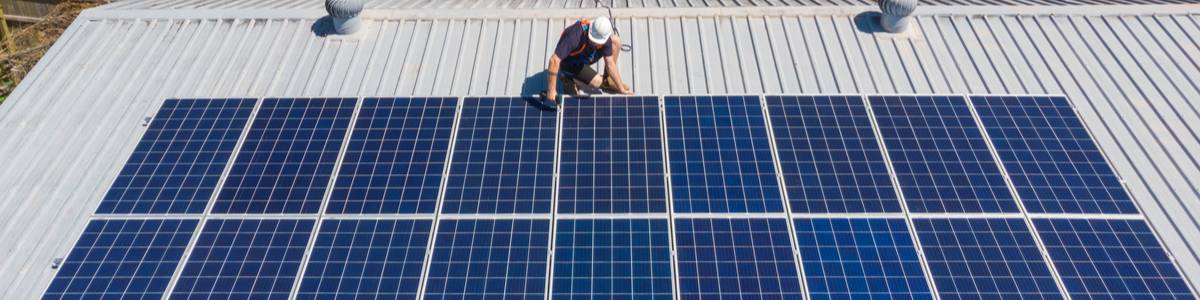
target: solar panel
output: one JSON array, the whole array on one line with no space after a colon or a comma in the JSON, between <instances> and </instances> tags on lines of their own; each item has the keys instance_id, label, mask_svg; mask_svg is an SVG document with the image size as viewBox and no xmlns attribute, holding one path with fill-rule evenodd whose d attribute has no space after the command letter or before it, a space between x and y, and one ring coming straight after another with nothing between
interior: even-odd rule
<instances>
[{"instance_id":1,"label":"solar panel","mask_svg":"<svg viewBox=\"0 0 1200 300\"><path fill-rule=\"evenodd\" d=\"M264 100L213 208L214 213L318 213L354 110L356 99L269 99Z\"/></svg>"},{"instance_id":2,"label":"solar panel","mask_svg":"<svg viewBox=\"0 0 1200 300\"><path fill-rule=\"evenodd\" d=\"M425 299L464 299L497 298L544 299L549 246L550 220L443 220L439 226L432 260L426 281Z\"/></svg>"},{"instance_id":3,"label":"solar panel","mask_svg":"<svg viewBox=\"0 0 1200 300\"><path fill-rule=\"evenodd\" d=\"M356 298L416 298L432 224L431 220L325 220L322 224L297 294L298 299Z\"/></svg>"},{"instance_id":4,"label":"solar panel","mask_svg":"<svg viewBox=\"0 0 1200 300\"><path fill-rule=\"evenodd\" d=\"M495 98L468 98L464 100L460 118L445 196L442 213L549 213L551 208L557 117L556 112L543 110L535 104L535 99L499 97Z\"/></svg>"},{"instance_id":5,"label":"solar panel","mask_svg":"<svg viewBox=\"0 0 1200 300\"><path fill-rule=\"evenodd\" d=\"M563 131L560 162L560 177L558 201L559 213L631 213L666 212L666 193L662 138L658 101L657 97L605 97L573 99L566 102L563 114Z\"/></svg>"},{"instance_id":6,"label":"solar panel","mask_svg":"<svg viewBox=\"0 0 1200 300\"><path fill-rule=\"evenodd\" d=\"M870 118L861 96L767 96L766 100L785 185L789 195L791 211L800 213L901 212L900 204Z\"/></svg>"},{"instance_id":7,"label":"solar panel","mask_svg":"<svg viewBox=\"0 0 1200 300\"><path fill-rule=\"evenodd\" d=\"M869 98L906 202L911 212L1018 212L1018 208L975 120L965 99L959 96L870 96Z\"/></svg>"},{"instance_id":8,"label":"solar panel","mask_svg":"<svg viewBox=\"0 0 1200 300\"><path fill-rule=\"evenodd\" d=\"M326 213L434 213L450 142L457 103L457 98L366 98L363 102L344 156Z\"/></svg>"},{"instance_id":9,"label":"solar panel","mask_svg":"<svg viewBox=\"0 0 1200 300\"><path fill-rule=\"evenodd\" d=\"M754 96L672 96L665 99L671 180L674 211L682 213L730 212L783 212L782 194L779 189L765 120L759 98Z\"/></svg>"},{"instance_id":10,"label":"solar panel","mask_svg":"<svg viewBox=\"0 0 1200 300\"><path fill-rule=\"evenodd\" d=\"M1124 189L1121 181L1110 167L1083 124L1065 97L1033 96L975 96L971 99L1017 191L1029 212L1036 213L1138 213L1137 208Z\"/></svg>"},{"instance_id":11,"label":"solar panel","mask_svg":"<svg viewBox=\"0 0 1200 300\"><path fill-rule=\"evenodd\" d=\"M101 202L97 212L103 214L155 213L202 213L205 209L255 105L255 99L168 99L163 104L110 189Z\"/></svg>"},{"instance_id":12,"label":"solar panel","mask_svg":"<svg viewBox=\"0 0 1200 300\"><path fill-rule=\"evenodd\" d=\"M901 219L800 219L795 221L795 229L798 236L797 241L810 296L819 299L933 299L905 220Z\"/></svg>"},{"instance_id":13,"label":"solar panel","mask_svg":"<svg viewBox=\"0 0 1200 300\"><path fill-rule=\"evenodd\" d=\"M235 299L288 298L312 231L314 220L253 220L213 219L206 222L197 243L187 261L170 298L175 299L201 299L224 298Z\"/></svg>"},{"instance_id":14,"label":"solar panel","mask_svg":"<svg viewBox=\"0 0 1200 300\"><path fill-rule=\"evenodd\" d=\"M1017 219L915 219L914 223L934 281L942 298L1012 298L1035 299L1062 299L1052 274L1037 247L1035 240L1023 220Z\"/></svg>"},{"instance_id":15,"label":"solar panel","mask_svg":"<svg viewBox=\"0 0 1200 300\"><path fill-rule=\"evenodd\" d=\"M600 295L607 297L637 299L672 299L673 288L669 226L668 219L617 219L575 220L560 220L556 229L552 298L590 299Z\"/></svg>"},{"instance_id":16,"label":"solar panel","mask_svg":"<svg viewBox=\"0 0 1200 300\"><path fill-rule=\"evenodd\" d=\"M1091 298L1164 299L1195 299L1187 283L1175 267L1170 256L1161 246L1151 230L1143 220L1062 219L1034 219L1035 225L1071 297L1076 299Z\"/></svg>"},{"instance_id":17,"label":"solar panel","mask_svg":"<svg viewBox=\"0 0 1200 300\"><path fill-rule=\"evenodd\" d=\"M680 298L688 299L743 298L780 298L799 299L803 296L785 219L755 219L676 219L676 229Z\"/></svg>"},{"instance_id":18,"label":"solar panel","mask_svg":"<svg viewBox=\"0 0 1200 300\"><path fill-rule=\"evenodd\" d=\"M197 220L94 220L90 222L73 249L60 268L43 297L49 299L118 298L125 299L161 299L171 278L196 227Z\"/></svg>"}]
</instances>

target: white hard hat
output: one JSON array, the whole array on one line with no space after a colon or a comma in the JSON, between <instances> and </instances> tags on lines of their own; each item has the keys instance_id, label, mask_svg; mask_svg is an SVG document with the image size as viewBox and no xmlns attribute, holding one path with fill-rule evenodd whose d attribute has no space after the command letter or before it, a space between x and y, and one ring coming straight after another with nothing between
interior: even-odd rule
<instances>
[{"instance_id":1,"label":"white hard hat","mask_svg":"<svg viewBox=\"0 0 1200 300\"><path fill-rule=\"evenodd\" d=\"M613 28L611 23L607 17L600 17L595 19L591 22L588 37L591 42L595 44L605 44L613 32Z\"/></svg>"}]
</instances>

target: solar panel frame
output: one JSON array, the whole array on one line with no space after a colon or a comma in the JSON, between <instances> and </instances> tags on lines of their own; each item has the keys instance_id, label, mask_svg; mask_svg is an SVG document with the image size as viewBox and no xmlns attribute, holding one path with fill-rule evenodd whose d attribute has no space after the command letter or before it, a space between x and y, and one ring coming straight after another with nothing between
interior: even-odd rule
<instances>
[{"instance_id":1,"label":"solar panel frame","mask_svg":"<svg viewBox=\"0 0 1200 300\"><path fill-rule=\"evenodd\" d=\"M808 295L815 299L934 299L921 256L912 236L906 218L812 218L808 219L794 219L800 262L804 267Z\"/></svg>"},{"instance_id":2,"label":"solar panel frame","mask_svg":"<svg viewBox=\"0 0 1200 300\"><path fill-rule=\"evenodd\" d=\"M644 299L673 299L675 285L671 249L672 243L668 218L642 218L638 219L614 218L610 219L558 219L555 231L552 272L550 278L550 298L589 299L598 294L618 297Z\"/></svg>"},{"instance_id":3,"label":"solar panel frame","mask_svg":"<svg viewBox=\"0 0 1200 300\"><path fill-rule=\"evenodd\" d=\"M249 298L254 297L288 297L291 293L306 252L316 222L312 219L207 219L196 239L174 283L169 298L176 299L223 297ZM242 276L248 269L255 270L253 277ZM267 244L260 243L259 238L267 238ZM219 260L210 260L210 255L219 256ZM264 226L273 230L268 232L260 230ZM251 226L248 231L243 231L243 226ZM282 255L277 258L270 255ZM260 284L266 284L266 289Z\"/></svg>"},{"instance_id":4,"label":"solar panel frame","mask_svg":"<svg viewBox=\"0 0 1200 300\"><path fill-rule=\"evenodd\" d=\"M76 299L90 296L117 297L124 299L160 299L168 292L167 288L174 274L199 223L197 219L92 219L66 257L43 294L42 299ZM105 265L113 268L106 271Z\"/></svg>"},{"instance_id":5,"label":"solar panel frame","mask_svg":"<svg viewBox=\"0 0 1200 300\"><path fill-rule=\"evenodd\" d=\"M418 287L421 283L425 257L429 247L433 219L328 219L321 222L319 231L305 261L306 266L299 276L297 291L293 294L298 299L309 299L349 297L379 297L418 298ZM365 292L361 290L371 287L375 289ZM332 291L326 281L332 281Z\"/></svg>"},{"instance_id":6,"label":"solar panel frame","mask_svg":"<svg viewBox=\"0 0 1200 300\"><path fill-rule=\"evenodd\" d=\"M547 291L548 272L550 263L551 220L538 218L520 219L444 219L440 220L431 249L431 261L427 264L421 289L423 299L433 299L475 297L494 297L534 299L544 298ZM477 249L504 251L505 256L523 255L527 260L516 261L512 259L494 260L497 252L479 253ZM479 278L473 277L470 269L479 264L485 265L487 274ZM503 274L495 274L491 267L494 263L504 266ZM495 236L508 239L499 241L503 246L493 245ZM474 254L484 254L483 261L478 263ZM519 287L509 283L519 279L521 283ZM509 231L490 231L498 226ZM480 226L491 225L481 231L475 230ZM521 273L511 273L515 267ZM476 240L477 235L486 239ZM490 276L502 276L498 280ZM461 233L459 229L469 229ZM458 245L462 241L467 245ZM506 236L502 233L512 233Z\"/></svg>"},{"instance_id":7,"label":"solar panel frame","mask_svg":"<svg viewBox=\"0 0 1200 300\"><path fill-rule=\"evenodd\" d=\"M673 213L735 213L782 212L786 210L776 168L765 111L760 96L721 95L715 96L665 96L663 100L667 135L666 143L668 152ZM704 150L697 149L690 140L703 138L716 136ZM724 148L746 144L755 149L747 151L736 151ZM695 168L714 168L721 171L698 174L689 170ZM708 127L686 131L684 122L699 124ZM740 153L751 153L751 159L742 160ZM733 155L735 160L726 161L724 156ZM700 108L709 108L704 113Z\"/></svg>"},{"instance_id":8,"label":"solar panel frame","mask_svg":"<svg viewBox=\"0 0 1200 300\"><path fill-rule=\"evenodd\" d=\"M996 153L1026 210L1032 213L1080 213L1139 214L1139 210L1106 156L1095 142L1090 132L1067 97L1044 95L971 95L969 99L978 115L981 125L996 148Z\"/></svg>"},{"instance_id":9,"label":"solar panel frame","mask_svg":"<svg viewBox=\"0 0 1200 300\"><path fill-rule=\"evenodd\" d=\"M1177 267L1171 255L1162 245L1153 229L1142 219L1071 219L1067 218L1043 219L1034 218L1033 222L1046 245L1051 262L1055 264L1068 293L1073 298L1175 299L1195 299L1195 294L1191 285Z\"/></svg>"},{"instance_id":10,"label":"solar panel frame","mask_svg":"<svg viewBox=\"0 0 1200 300\"><path fill-rule=\"evenodd\" d=\"M250 123L257 103L256 99L233 98L229 99L167 99L161 106L132 153L96 209L97 214L132 214L203 213L216 190L224 171L237 149L237 142Z\"/></svg>"},{"instance_id":11,"label":"solar panel frame","mask_svg":"<svg viewBox=\"0 0 1200 300\"><path fill-rule=\"evenodd\" d=\"M326 213L341 214L379 214L434 213L442 192L443 178L449 159L461 98L441 97L414 97L370 98L363 99L355 118L350 138L341 160Z\"/></svg>"},{"instance_id":12,"label":"solar panel frame","mask_svg":"<svg viewBox=\"0 0 1200 300\"><path fill-rule=\"evenodd\" d=\"M962 95L868 95L867 98L895 173L908 210L913 213L1013 213L1022 211L1002 172L1002 166L995 158L984 131L979 125L968 99ZM942 123L942 126L928 125L933 122ZM950 128L958 128L958 132L951 132ZM943 156L949 157L944 160L938 158Z\"/></svg>"},{"instance_id":13,"label":"solar panel frame","mask_svg":"<svg viewBox=\"0 0 1200 300\"><path fill-rule=\"evenodd\" d=\"M899 194L892 178L890 163L886 158L866 98L860 95L767 95L763 97L766 105L780 175L791 212L796 213L881 213L902 211ZM818 160L817 156L829 158L828 162ZM870 183L865 188L860 182Z\"/></svg>"},{"instance_id":14,"label":"solar panel frame","mask_svg":"<svg viewBox=\"0 0 1200 300\"><path fill-rule=\"evenodd\" d=\"M559 118L557 112L548 112L542 107L535 105L536 99L525 97L465 97L460 112L446 186L444 190L440 214L548 213L552 211L558 138ZM495 113L519 113L521 118L493 118ZM523 138L530 128L537 128L535 137L528 139ZM509 135L522 137L510 143ZM492 145L499 146L501 150L490 149Z\"/></svg>"},{"instance_id":15,"label":"solar panel frame","mask_svg":"<svg viewBox=\"0 0 1200 300\"><path fill-rule=\"evenodd\" d=\"M257 112L250 129L215 201L212 213L246 214L287 213L318 213L323 205L333 172L338 166L337 161L341 155L345 139L348 134L358 102L357 98L266 98ZM294 143L304 133L312 137L300 143ZM275 147L284 147L287 151L277 151ZM284 141L292 141L287 145L283 145Z\"/></svg>"},{"instance_id":16,"label":"solar panel frame","mask_svg":"<svg viewBox=\"0 0 1200 300\"><path fill-rule=\"evenodd\" d=\"M939 219L923 218L913 220L923 250L929 265L930 275L936 284L940 298L968 298L995 295L1001 297L1016 297L1036 299L1060 299L1065 298L1058 276L1052 265L1044 260L1044 250L1037 239L1037 232L1028 225L1028 218L943 218Z\"/></svg>"},{"instance_id":17,"label":"solar panel frame","mask_svg":"<svg viewBox=\"0 0 1200 300\"><path fill-rule=\"evenodd\" d=\"M678 294L680 299L723 298L729 297L796 298L807 296L804 287L803 271L796 260L794 238L795 234L787 224L792 220L780 218L750 218L746 219L718 218L708 219L674 218L676 237ZM745 256L749 256L748 261L753 263L754 269L746 269L740 263ZM720 279L732 272L735 277ZM760 253L768 259L759 259ZM713 252L700 252L708 248Z\"/></svg>"},{"instance_id":18,"label":"solar panel frame","mask_svg":"<svg viewBox=\"0 0 1200 300\"><path fill-rule=\"evenodd\" d=\"M650 96L606 96L587 98L569 98L561 109L563 116L559 152L557 201L558 213L658 213L667 211L666 161L664 151L659 98ZM626 183L627 188L622 188L619 182Z\"/></svg>"}]
</instances>

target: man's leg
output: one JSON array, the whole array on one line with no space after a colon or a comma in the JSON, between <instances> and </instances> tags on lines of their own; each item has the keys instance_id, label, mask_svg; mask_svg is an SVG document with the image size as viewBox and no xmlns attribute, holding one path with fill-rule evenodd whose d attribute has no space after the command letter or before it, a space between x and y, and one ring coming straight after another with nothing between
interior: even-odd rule
<instances>
[{"instance_id":1,"label":"man's leg","mask_svg":"<svg viewBox=\"0 0 1200 300\"><path fill-rule=\"evenodd\" d=\"M603 82L603 78L590 66L583 66L579 71L575 73L575 80L582 84L589 86L593 88L599 88Z\"/></svg>"}]
</instances>

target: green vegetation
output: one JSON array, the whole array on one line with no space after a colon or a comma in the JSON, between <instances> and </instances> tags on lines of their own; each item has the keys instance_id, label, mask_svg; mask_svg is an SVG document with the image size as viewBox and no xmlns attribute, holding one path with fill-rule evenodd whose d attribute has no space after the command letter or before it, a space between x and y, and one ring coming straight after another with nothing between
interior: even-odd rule
<instances>
[{"instance_id":1,"label":"green vegetation","mask_svg":"<svg viewBox=\"0 0 1200 300\"><path fill-rule=\"evenodd\" d=\"M65 0L56 5L45 18L33 24L14 31L12 41L14 48L0 47L0 104L9 95L60 35L74 20L82 10L106 3L106 0Z\"/></svg>"}]
</instances>

